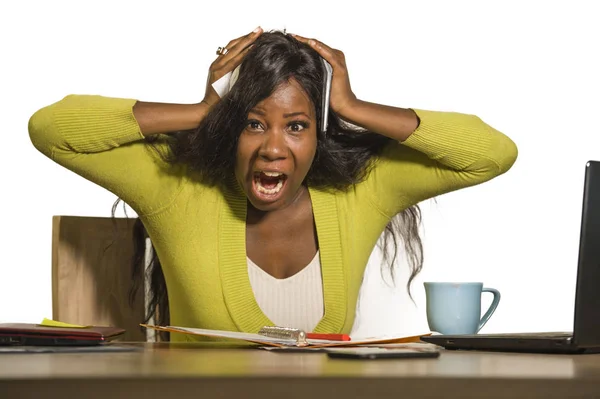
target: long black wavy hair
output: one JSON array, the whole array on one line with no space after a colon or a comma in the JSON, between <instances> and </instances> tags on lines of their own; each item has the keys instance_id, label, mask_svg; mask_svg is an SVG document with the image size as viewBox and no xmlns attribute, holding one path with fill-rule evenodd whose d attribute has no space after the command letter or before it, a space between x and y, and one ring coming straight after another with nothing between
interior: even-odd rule
<instances>
[{"instance_id":1,"label":"long black wavy hair","mask_svg":"<svg viewBox=\"0 0 600 399\"><path fill-rule=\"evenodd\" d=\"M303 88L314 105L317 117L317 126L321 125L321 103L324 69L320 57L316 51L292 37L280 32L265 32L257 39L240 66L239 77L229 93L219 101L195 130L169 133L168 144L169 152L165 155L169 162L176 164L185 164L190 171L195 171L205 184L222 185L232 181L238 140L247 123L247 115L254 106L271 95L280 84L294 79ZM315 187L324 187L336 190L344 190L361 181L367 176L374 160L392 140L384 136L360 129L343 121L329 109L328 127L325 133L317 129L317 147L313 163L305 179L305 184ZM398 254L398 242L402 241L411 272L407 285L409 295L411 282L422 269L423 259L423 250L419 232L421 213L419 207L415 205L401 212L388 223L378 244L383 251L383 260L389 267L393 278L393 266ZM160 262L152 246L149 269L150 290L145 322L156 315L155 322L161 325L169 325L168 293ZM144 281L145 266L144 262L146 230L138 218L135 223L134 234L135 253L133 261L131 299ZM150 144L159 138L155 136L145 138ZM113 217L118 202L113 205Z\"/></svg>"}]
</instances>

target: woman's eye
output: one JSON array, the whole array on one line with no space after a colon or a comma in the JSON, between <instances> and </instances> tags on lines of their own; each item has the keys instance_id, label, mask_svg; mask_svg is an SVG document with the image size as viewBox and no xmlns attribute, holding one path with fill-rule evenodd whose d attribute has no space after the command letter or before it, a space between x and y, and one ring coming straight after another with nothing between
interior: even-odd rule
<instances>
[{"instance_id":1,"label":"woman's eye","mask_svg":"<svg viewBox=\"0 0 600 399\"><path fill-rule=\"evenodd\" d=\"M252 130L258 130L262 127L261 126L260 122L256 121L248 121L247 126L249 128Z\"/></svg>"},{"instance_id":2,"label":"woman's eye","mask_svg":"<svg viewBox=\"0 0 600 399\"><path fill-rule=\"evenodd\" d=\"M294 132L299 132L307 128L308 127L307 123L303 122L291 122L289 125L290 130Z\"/></svg>"}]
</instances>

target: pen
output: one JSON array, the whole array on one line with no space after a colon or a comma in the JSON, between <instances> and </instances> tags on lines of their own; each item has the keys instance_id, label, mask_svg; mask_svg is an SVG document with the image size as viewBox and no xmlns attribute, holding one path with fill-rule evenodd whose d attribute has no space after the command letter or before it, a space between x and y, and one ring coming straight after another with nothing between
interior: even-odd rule
<instances>
[{"instance_id":1,"label":"pen","mask_svg":"<svg viewBox=\"0 0 600 399\"><path fill-rule=\"evenodd\" d=\"M309 339L331 340L334 341L351 341L351 339L349 335L345 334L338 334L318 333L306 333L306 338Z\"/></svg>"}]
</instances>

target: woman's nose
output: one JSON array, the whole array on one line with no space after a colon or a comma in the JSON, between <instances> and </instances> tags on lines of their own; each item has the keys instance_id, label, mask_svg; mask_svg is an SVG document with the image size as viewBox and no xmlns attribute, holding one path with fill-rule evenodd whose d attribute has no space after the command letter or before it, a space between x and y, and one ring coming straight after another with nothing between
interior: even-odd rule
<instances>
[{"instance_id":1,"label":"woman's nose","mask_svg":"<svg viewBox=\"0 0 600 399\"><path fill-rule=\"evenodd\" d=\"M263 135L264 139L260 148L258 155L265 160L272 161L285 158L287 155L287 147L282 133L276 132L268 132Z\"/></svg>"}]
</instances>

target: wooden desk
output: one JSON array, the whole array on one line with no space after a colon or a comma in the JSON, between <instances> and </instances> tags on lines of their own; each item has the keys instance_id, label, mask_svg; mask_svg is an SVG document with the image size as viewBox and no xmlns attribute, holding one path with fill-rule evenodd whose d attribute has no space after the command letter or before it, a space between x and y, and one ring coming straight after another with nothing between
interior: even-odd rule
<instances>
[{"instance_id":1,"label":"wooden desk","mask_svg":"<svg viewBox=\"0 0 600 399\"><path fill-rule=\"evenodd\" d=\"M121 353L36 354L0 354L0 397L4 399L15 398L138 398L253 398L306 398L418 398L433 397L456 398L479 397L506 398L526 397L561 398L600 397L600 355L545 355L473 352L443 352L439 359L357 361L330 359L323 353L274 353L256 349L234 349L210 348L193 344L139 344L145 346L144 351Z\"/></svg>"}]
</instances>

